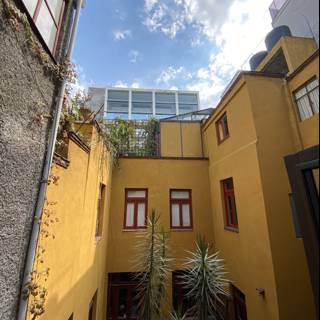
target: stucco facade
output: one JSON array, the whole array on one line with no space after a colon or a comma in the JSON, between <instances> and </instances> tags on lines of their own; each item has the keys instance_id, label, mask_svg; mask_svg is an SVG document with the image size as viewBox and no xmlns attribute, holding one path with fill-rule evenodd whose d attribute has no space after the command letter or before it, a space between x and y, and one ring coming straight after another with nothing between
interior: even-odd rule
<instances>
[{"instance_id":1,"label":"stucco facade","mask_svg":"<svg viewBox=\"0 0 320 320\"><path fill-rule=\"evenodd\" d=\"M225 261L229 280L244 296L247 320L288 320L315 319L315 310L311 283L302 239L297 236L289 200L290 187L284 160L285 156L318 144L318 113L303 121L299 120L298 106L293 94L309 80L319 78L319 58L317 50L312 52L310 42L306 39L306 46L311 53L306 55L306 50L291 52L296 46L287 46L288 57L295 55L295 61L301 61L286 75L261 72L242 72L233 83L210 118L204 122L160 121L160 154L156 157L121 157L117 166L111 168L110 159L99 139L99 127L92 124L79 125L80 133L89 139L91 148L86 147L76 133L69 137L68 166L54 165L53 174L59 176L58 185L50 184L47 195L48 200L56 203L53 210L58 214L59 222L51 226L56 240L43 240L46 247L44 267L50 267L50 274L47 285L48 295L45 312L40 319L68 319L72 314L74 319L87 319L92 309L93 319L113 319L113 314L106 315L113 292L109 281L137 271L135 264L137 235L143 235L144 229L126 228L127 206L127 190L143 190L149 214L154 208L160 216L160 222L170 234L170 253L174 259L171 267L172 271L183 270L182 260L186 255L186 250L193 250L197 235L202 234ZM187 228L179 230L172 228L170 190L187 190L191 196L192 224ZM223 181L232 177L237 218L237 228L228 226L222 186ZM102 182L106 187L106 195L103 210L103 223L102 234L97 239L97 203L99 199L99 186ZM220 140L219 122L224 114L227 120L228 133L224 139ZM168 284L168 311L172 309L174 284L171 275ZM228 320L235 319L235 295L230 295ZM128 276L121 287L118 282L112 285L132 290ZM128 303L132 304L132 297L128 295ZM318 182L318 172L314 178Z\"/></svg>"}]
</instances>

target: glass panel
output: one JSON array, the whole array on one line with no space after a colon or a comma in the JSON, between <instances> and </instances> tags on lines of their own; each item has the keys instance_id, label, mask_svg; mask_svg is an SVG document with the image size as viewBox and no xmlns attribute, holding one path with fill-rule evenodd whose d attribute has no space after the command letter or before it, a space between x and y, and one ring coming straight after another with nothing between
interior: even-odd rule
<instances>
[{"instance_id":1,"label":"glass panel","mask_svg":"<svg viewBox=\"0 0 320 320\"><path fill-rule=\"evenodd\" d=\"M37 4L38 0L23 0L24 3L31 17L33 17Z\"/></svg>"},{"instance_id":2,"label":"glass panel","mask_svg":"<svg viewBox=\"0 0 320 320\"><path fill-rule=\"evenodd\" d=\"M179 204L172 204L172 226L175 227L180 227L180 215Z\"/></svg>"},{"instance_id":3,"label":"glass panel","mask_svg":"<svg viewBox=\"0 0 320 320\"><path fill-rule=\"evenodd\" d=\"M295 93L295 98L298 99L304 95L308 93L307 92L306 88L303 88L301 89Z\"/></svg>"},{"instance_id":4,"label":"glass panel","mask_svg":"<svg viewBox=\"0 0 320 320\"><path fill-rule=\"evenodd\" d=\"M156 106L156 114L172 115L176 114L176 105L174 104L157 103Z\"/></svg>"},{"instance_id":5,"label":"glass panel","mask_svg":"<svg viewBox=\"0 0 320 320\"><path fill-rule=\"evenodd\" d=\"M47 0L47 2L57 24L59 23L60 14L63 1L64 0Z\"/></svg>"},{"instance_id":6,"label":"glass panel","mask_svg":"<svg viewBox=\"0 0 320 320\"><path fill-rule=\"evenodd\" d=\"M220 121L218 124L219 137L221 141L222 140L225 138L225 136L222 124L221 123Z\"/></svg>"},{"instance_id":7,"label":"glass panel","mask_svg":"<svg viewBox=\"0 0 320 320\"><path fill-rule=\"evenodd\" d=\"M128 101L108 101L108 104L107 111L113 113L128 113L129 108Z\"/></svg>"},{"instance_id":8,"label":"glass panel","mask_svg":"<svg viewBox=\"0 0 320 320\"><path fill-rule=\"evenodd\" d=\"M178 98L179 104L191 104L196 105L198 104L197 95L195 94L178 94Z\"/></svg>"},{"instance_id":9,"label":"glass panel","mask_svg":"<svg viewBox=\"0 0 320 320\"><path fill-rule=\"evenodd\" d=\"M183 226L186 227L191 227L190 210L190 205L188 204L183 204L182 207L183 222Z\"/></svg>"},{"instance_id":10,"label":"glass panel","mask_svg":"<svg viewBox=\"0 0 320 320\"><path fill-rule=\"evenodd\" d=\"M108 100L124 101L128 101L129 99L129 92L124 90L125 91L119 90L109 90L108 93Z\"/></svg>"},{"instance_id":11,"label":"glass panel","mask_svg":"<svg viewBox=\"0 0 320 320\"><path fill-rule=\"evenodd\" d=\"M318 79L315 79L315 80L308 84L307 87L308 91L310 91L318 86L319 86L319 82Z\"/></svg>"},{"instance_id":12,"label":"glass panel","mask_svg":"<svg viewBox=\"0 0 320 320\"><path fill-rule=\"evenodd\" d=\"M317 88L315 89L309 93L310 99L312 104L312 108L314 113L319 113L319 88Z\"/></svg>"},{"instance_id":13,"label":"glass panel","mask_svg":"<svg viewBox=\"0 0 320 320\"><path fill-rule=\"evenodd\" d=\"M143 203L139 203L138 206L138 214L137 223L138 227L142 227L145 226L145 204Z\"/></svg>"},{"instance_id":14,"label":"glass panel","mask_svg":"<svg viewBox=\"0 0 320 320\"><path fill-rule=\"evenodd\" d=\"M228 179L223 181L225 191L226 190L233 190L233 181L232 179Z\"/></svg>"},{"instance_id":15,"label":"glass panel","mask_svg":"<svg viewBox=\"0 0 320 320\"><path fill-rule=\"evenodd\" d=\"M52 50L54 46L55 39L57 30L53 20L45 3L46 2L43 2L40 9L38 17L36 22L36 26L37 26L44 40L48 46L50 50Z\"/></svg>"},{"instance_id":16,"label":"glass panel","mask_svg":"<svg viewBox=\"0 0 320 320\"><path fill-rule=\"evenodd\" d=\"M148 102L152 103L152 92L137 92L133 91L132 94L132 101L135 102Z\"/></svg>"},{"instance_id":17,"label":"glass panel","mask_svg":"<svg viewBox=\"0 0 320 320\"><path fill-rule=\"evenodd\" d=\"M159 103L174 103L175 105L175 94L173 93L155 93L156 102Z\"/></svg>"},{"instance_id":18,"label":"glass panel","mask_svg":"<svg viewBox=\"0 0 320 320\"><path fill-rule=\"evenodd\" d=\"M133 102L132 105L132 112L134 113L151 114L152 114L152 103L144 102Z\"/></svg>"},{"instance_id":19,"label":"glass panel","mask_svg":"<svg viewBox=\"0 0 320 320\"><path fill-rule=\"evenodd\" d=\"M171 198L174 199L189 199L189 191L171 191Z\"/></svg>"},{"instance_id":20,"label":"glass panel","mask_svg":"<svg viewBox=\"0 0 320 320\"><path fill-rule=\"evenodd\" d=\"M227 116L225 115L222 120L223 121L223 125L226 136L229 135L228 123Z\"/></svg>"},{"instance_id":21,"label":"glass panel","mask_svg":"<svg viewBox=\"0 0 320 320\"><path fill-rule=\"evenodd\" d=\"M134 191L128 191L127 194L128 198L145 198L146 196L146 191L144 190L138 190Z\"/></svg>"},{"instance_id":22,"label":"glass panel","mask_svg":"<svg viewBox=\"0 0 320 320\"><path fill-rule=\"evenodd\" d=\"M129 203L127 204L126 217L126 226L129 227L133 227L134 225L134 203Z\"/></svg>"},{"instance_id":23,"label":"glass panel","mask_svg":"<svg viewBox=\"0 0 320 320\"><path fill-rule=\"evenodd\" d=\"M301 120L304 120L308 118L312 117L313 113L311 108L309 102L308 96L304 96L304 97L299 99L297 102L298 107Z\"/></svg>"}]
</instances>

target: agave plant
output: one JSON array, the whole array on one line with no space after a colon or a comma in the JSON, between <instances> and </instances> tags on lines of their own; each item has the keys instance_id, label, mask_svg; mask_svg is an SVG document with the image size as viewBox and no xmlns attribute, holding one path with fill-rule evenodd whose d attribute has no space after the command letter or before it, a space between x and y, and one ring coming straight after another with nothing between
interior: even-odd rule
<instances>
[{"instance_id":1,"label":"agave plant","mask_svg":"<svg viewBox=\"0 0 320 320\"><path fill-rule=\"evenodd\" d=\"M181 313L182 312L173 311L170 315L170 320L186 320L186 315Z\"/></svg>"},{"instance_id":2,"label":"agave plant","mask_svg":"<svg viewBox=\"0 0 320 320\"><path fill-rule=\"evenodd\" d=\"M229 295L226 290L229 280L226 279L226 273L223 259L219 259L218 252L210 255L209 251L211 248L204 238L199 236L196 242L196 250L193 252L187 252L191 255L186 260L184 265L186 269L181 278L184 287L187 291L187 297L191 298L194 304L190 311L194 315L196 319L202 320L213 319L218 319L223 317L223 307L224 305L223 298Z\"/></svg>"},{"instance_id":3,"label":"agave plant","mask_svg":"<svg viewBox=\"0 0 320 320\"><path fill-rule=\"evenodd\" d=\"M166 296L166 287L169 271L169 264L170 260L167 256L168 248L168 235L159 225L159 218L156 214L155 210L153 210L148 222L146 233L138 235L137 255L136 256L136 268L141 271L137 274L138 286L138 295L137 295L139 315L140 315L139 319L146 320L155 320L162 319L161 308Z\"/></svg>"}]
</instances>

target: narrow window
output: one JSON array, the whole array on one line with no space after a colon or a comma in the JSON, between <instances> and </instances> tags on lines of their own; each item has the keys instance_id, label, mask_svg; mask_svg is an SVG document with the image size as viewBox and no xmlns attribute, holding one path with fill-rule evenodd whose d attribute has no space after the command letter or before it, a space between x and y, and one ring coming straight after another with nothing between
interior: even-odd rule
<instances>
[{"instance_id":1,"label":"narrow window","mask_svg":"<svg viewBox=\"0 0 320 320\"><path fill-rule=\"evenodd\" d=\"M295 91L294 95L298 109L299 114L301 121L302 121L311 117L314 115L319 113L319 83L318 79L313 79L296 91Z\"/></svg>"},{"instance_id":2,"label":"narrow window","mask_svg":"<svg viewBox=\"0 0 320 320\"><path fill-rule=\"evenodd\" d=\"M236 205L234 191L233 178L228 178L230 179L223 180L222 183L222 187L224 200L225 212L225 225L226 227L238 230L238 223Z\"/></svg>"},{"instance_id":3,"label":"narrow window","mask_svg":"<svg viewBox=\"0 0 320 320\"><path fill-rule=\"evenodd\" d=\"M125 189L125 210L124 229L140 229L146 227L147 215L147 189Z\"/></svg>"},{"instance_id":4,"label":"narrow window","mask_svg":"<svg viewBox=\"0 0 320 320\"><path fill-rule=\"evenodd\" d=\"M43 39L52 53L54 54L57 43L58 35L60 30L63 13L65 4L65 0L23 0L25 6L38 29Z\"/></svg>"},{"instance_id":5,"label":"narrow window","mask_svg":"<svg viewBox=\"0 0 320 320\"><path fill-rule=\"evenodd\" d=\"M216 123L216 125L217 139L219 144L221 143L229 137L229 132L227 115L225 112L219 119Z\"/></svg>"},{"instance_id":6,"label":"narrow window","mask_svg":"<svg viewBox=\"0 0 320 320\"><path fill-rule=\"evenodd\" d=\"M103 226L103 222L105 203L106 191L106 187L105 185L101 183L99 187L99 192L97 208L97 212L96 231L96 238L98 238L102 237Z\"/></svg>"},{"instance_id":7,"label":"narrow window","mask_svg":"<svg viewBox=\"0 0 320 320\"><path fill-rule=\"evenodd\" d=\"M192 228L193 223L192 222L192 207L191 190L170 190L170 196L171 218L171 229L188 229Z\"/></svg>"}]
</instances>

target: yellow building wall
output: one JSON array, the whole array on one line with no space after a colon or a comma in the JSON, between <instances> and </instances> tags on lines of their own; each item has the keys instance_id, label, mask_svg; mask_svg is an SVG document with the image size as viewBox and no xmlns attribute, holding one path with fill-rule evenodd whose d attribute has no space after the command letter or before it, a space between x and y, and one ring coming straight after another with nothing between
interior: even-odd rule
<instances>
[{"instance_id":1,"label":"yellow building wall","mask_svg":"<svg viewBox=\"0 0 320 320\"><path fill-rule=\"evenodd\" d=\"M303 149L319 144L319 113L310 118L303 121L300 120L298 111L297 106L294 100L293 93L312 78L315 77L319 80L319 55L298 73L291 79L288 82L289 89L292 96L292 103L296 121L298 125L298 129L301 141L302 149Z\"/></svg>"},{"instance_id":2,"label":"yellow building wall","mask_svg":"<svg viewBox=\"0 0 320 320\"><path fill-rule=\"evenodd\" d=\"M161 157L181 157L188 158L199 157L203 157L204 153L202 143L201 125L200 122L176 122L172 121L164 122L160 121L160 129Z\"/></svg>"},{"instance_id":3,"label":"yellow building wall","mask_svg":"<svg viewBox=\"0 0 320 320\"><path fill-rule=\"evenodd\" d=\"M49 202L57 202L49 208L54 212L53 217L60 220L56 223L50 226L50 236L46 238L41 237L39 244L46 249L43 259L44 263L35 263L35 269L40 270L50 267L50 274L45 287L49 290L44 314L39 318L51 320L56 319L67 320L73 312L74 319L81 320L88 320L89 305L96 291L98 291L97 298L97 304L96 319L105 319L106 302L105 298L107 285L106 278L107 233L108 227L111 184L111 172L109 162L102 146L98 141L95 129L89 125L85 125L84 131L92 131L92 147L89 154L73 141L69 140L69 156L70 164L67 169L55 164L51 173L59 178L58 185L49 184L46 197ZM102 236L99 240L95 238L98 194L100 183L104 183L106 187L106 199L105 203ZM51 234L56 237L53 241ZM32 318L29 313L28 319Z\"/></svg>"},{"instance_id":4,"label":"yellow building wall","mask_svg":"<svg viewBox=\"0 0 320 320\"><path fill-rule=\"evenodd\" d=\"M263 71L268 64L276 54L280 50L282 50L286 60L288 66L289 72L292 72L306 60L312 54L317 50L317 45L314 39L309 38L297 37L290 37L286 36L281 38L275 45L264 59L260 63L256 70L259 71Z\"/></svg>"},{"instance_id":5,"label":"yellow building wall","mask_svg":"<svg viewBox=\"0 0 320 320\"><path fill-rule=\"evenodd\" d=\"M172 270L179 270L183 269L181 259L186 257L186 250L194 250L196 237L199 234L206 236L208 243L213 241L212 221L210 197L208 173L208 160L203 160L137 159L126 159L122 158L119 162L119 166L114 169L112 181L111 210L110 208L111 215L109 233L108 264L108 273L127 272L135 272L134 261L136 254L135 244L137 243L137 235L145 231L128 231L123 229L125 206L125 188L148 188L148 213L149 215L153 207L160 216L160 223L164 226L166 230L170 230L170 206L169 189L192 189L192 200L193 230L172 230L170 234L170 241L171 253L175 260L172 266ZM171 296L171 290L169 290L169 296Z\"/></svg>"},{"instance_id":6,"label":"yellow building wall","mask_svg":"<svg viewBox=\"0 0 320 320\"><path fill-rule=\"evenodd\" d=\"M235 286L245 294L246 298L247 311L249 320L262 320L279 319L278 305L272 258L268 232L266 212L261 181L260 170L257 153L257 138L251 110L251 104L249 94L243 76L224 100L204 127L204 133L208 147L210 168L209 173L211 189L211 200L213 211L214 244L226 261L229 276ZM239 227L239 233L224 229L224 205L221 187L221 180L233 177ZM215 123L225 111L227 114L230 137L219 145L217 141ZM257 293L256 288L263 288L265 292L265 299Z\"/></svg>"},{"instance_id":7,"label":"yellow building wall","mask_svg":"<svg viewBox=\"0 0 320 320\"><path fill-rule=\"evenodd\" d=\"M257 153L261 179L261 184L265 206L276 284L280 319L315 319L312 291L310 282L302 239L297 239L295 233L289 200L290 187L284 160L285 156L295 152L294 143L292 136L292 129L288 120L291 106L287 100L283 80L274 78L250 76L246 76L246 81L249 91L254 122L257 135Z\"/></svg>"}]
</instances>

